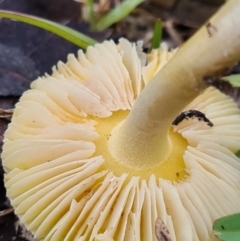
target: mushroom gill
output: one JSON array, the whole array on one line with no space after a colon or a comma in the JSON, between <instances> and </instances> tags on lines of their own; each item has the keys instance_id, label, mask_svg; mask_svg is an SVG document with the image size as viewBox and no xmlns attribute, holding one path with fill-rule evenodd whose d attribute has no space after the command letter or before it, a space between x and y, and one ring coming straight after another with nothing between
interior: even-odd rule
<instances>
[{"instance_id":1,"label":"mushroom gill","mask_svg":"<svg viewBox=\"0 0 240 241\"><path fill-rule=\"evenodd\" d=\"M217 218L240 211L240 161L234 154L240 147L240 112L233 100L210 87L185 108L185 110L195 109L201 111L213 122L214 126L210 127L195 118L183 121L175 127L169 127L168 133L172 144L170 158L154 166L136 167L121 162L112 156L109 144L113 129L126 118L139 94L157 72L171 57L174 52L168 52L165 44L149 55L144 54L140 44L132 44L122 38L118 44L108 41L88 48L85 55L80 49L77 58L69 54L67 64L60 62L54 67L52 76L47 75L34 81L30 90L24 93L16 107L11 123L6 131L2 155L7 193L15 210L21 221L34 235L39 240L58 240L146 241L155 240L155 221L159 218L165 223L170 233L172 241L200 241L215 240L212 230L212 224Z\"/></svg>"}]
</instances>

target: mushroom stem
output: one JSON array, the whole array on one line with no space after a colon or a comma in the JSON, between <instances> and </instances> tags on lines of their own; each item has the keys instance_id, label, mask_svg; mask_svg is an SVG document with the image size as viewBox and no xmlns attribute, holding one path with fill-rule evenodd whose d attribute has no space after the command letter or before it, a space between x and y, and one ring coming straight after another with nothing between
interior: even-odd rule
<instances>
[{"instance_id":1,"label":"mushroom stem","mask_svg":"<svg viewBox=\"0 0 240 241\"><path fill-rule=\"evenodd\" d=\"M240 30L239 26L240 6L240 0L230 0L188 41L180 48L170 61L166 64L141 93L126 120L115 128L112 132L109 141L109 148L114 158L126 165L135 168L151 167L155 166L167 158L171 150L171 142L168 135L171 124L176 117L184 108L189 103L200 94L199 93L207 87L202 79L209 77L217 76L237 62L240 58Z\"/></svg>"}]
</instances>

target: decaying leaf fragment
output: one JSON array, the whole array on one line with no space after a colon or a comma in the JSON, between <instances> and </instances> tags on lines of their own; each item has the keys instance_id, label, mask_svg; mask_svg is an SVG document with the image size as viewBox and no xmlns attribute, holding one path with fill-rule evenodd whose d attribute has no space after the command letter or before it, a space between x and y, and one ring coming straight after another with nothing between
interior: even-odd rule
<instances>
[{"instance_id":1,"label":"decaying leaf fragment","mask_svg":"<svg viewBox=\"0 0 240 241\"><path fill-rule=\"evenodd\" d=\"M160 219L158 218L155 223L155 233L158 241L172 241L172 240L170 236L170 234L167 227L164 222Z\"/></svg>"}]
</instances>

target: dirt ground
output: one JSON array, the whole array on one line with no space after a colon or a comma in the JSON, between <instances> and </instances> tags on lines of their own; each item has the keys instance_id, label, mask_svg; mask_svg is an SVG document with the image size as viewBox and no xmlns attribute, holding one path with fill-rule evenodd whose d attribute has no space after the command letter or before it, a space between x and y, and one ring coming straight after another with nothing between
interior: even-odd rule
<instances>
[{"instance_id":1,"label":"dirt ground","mask_svg":"<svg viewBox=\"0 0 240 241\"><path fill-rule=\"evenodd\" d=\"M161 0L147 0L141 5L128 17L110 28L100 32L94 32L89 29L89 24L82 22L81 11L81 5L77 2L69 0L0 0L0 9L17 11L43 17L49 19L65 24L90 36L100 42L106 39L112 39L116 40L123 36L132 41L140 40L144 40L144 48L148 50L152 36L153 23L159 18L163 20L163 38L172 48L181 45L187 39L217 10L224 0L214 0L210 1L206 0L173 0L169 1ZM79 48L56 36L40 29L18 22L5 19L0 19L0 108L7 109L14 108L14 106L23 92L28 89L31 81L35 79L46 72L51 74L51 68L59 60L65 61L68 53L76 53ZM6 196L6 192L3 182L3 177L4 171L0 165L0 241L24 241L32 239L22 229ZM0 118L0 153L2 145L3 135L11 118ZM228 85L224 85L217 83L218 87L231 94L234 98L239 100L239 90L234 90ZM240 72L240 68L238 64L231 72Z\"/></svg>"}]
</instances>

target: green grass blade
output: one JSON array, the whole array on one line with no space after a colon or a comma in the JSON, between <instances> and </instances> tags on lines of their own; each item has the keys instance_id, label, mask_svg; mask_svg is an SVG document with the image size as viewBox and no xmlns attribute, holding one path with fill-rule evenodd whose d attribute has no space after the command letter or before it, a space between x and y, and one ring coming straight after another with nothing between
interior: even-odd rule
<instances>
[{"instance_id":1,"label":"green grass blade","mask_svg":"<svg viewBox=\"0 0 240 241\"><path fill-rule=\"evenodd\" d=\"M220 78L222 79L229 82L233 87L240 87L240 74L235 74L228 76Z\"/></svg>"},{"instance_id":2,"label":"green grass blade","mask_svg":"<svg viewBox=\"0 0 240 241\"><path fill-rule=\"evenodd\" d=\"M94 26L94 29L99 31L107 28L113 24L121 20L130 14L130 12L136 8L140 3L144 2L144 0L125 0L114 9L112 10L100 19L98 23Z\"/></svg>"},{"instance_id":3,"label":"green grass blade","mask_svg":"<svg viewBox=\"0 0 240 241\"><path fill-rule=\"evenodd\" d=\"M160 46L161 41L162 37L162 23L160 19L158 19L155 24L154 29L152 41L152 49L158 49Z\"/></svg>"},{"instance_id":4,"label":"green grass blade","mask_svg":"<svg viewBox=\"0 0 240 241\"><path fill-rule=\"evenodd\" d=\"M213 227L213 230L216 236L220 239L226 241L239 241L240 239L240 213L235 214L231 215L215 220Z\"/></svg>"},{"instance_id":5,"label":"green grass blade","mask_svg":"<svg viewBox=\"0 0 240 241\"><path fill-rule=\"evenodd\" d=\"M93 45L97 42L95 40L70 28L65 26L48 20L33 16L25 14L8 11L5 11L1 10L0 13L0 17L16 20L44 29L57 35L80 47L81 48L86 49L89 45Z\"/></svg>"},{"instance_id":6,"label":"green grass blade","mask_svg":"<svg viewBox=\"0 0 240 241\"><path fill-rule=\"evenodd\" d=\"M86 5L87 7L88 15L87 17L89 22L91 26L92 27L94 23L94 9L93 11L94 4L93 0L87 0Z\"/></svg>"}]
</instances>

